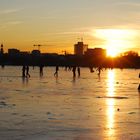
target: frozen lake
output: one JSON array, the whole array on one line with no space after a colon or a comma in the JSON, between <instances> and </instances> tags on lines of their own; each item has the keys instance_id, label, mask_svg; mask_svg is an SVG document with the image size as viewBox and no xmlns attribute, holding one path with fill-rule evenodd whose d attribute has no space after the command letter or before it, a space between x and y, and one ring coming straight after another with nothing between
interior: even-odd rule
<instances>
[{"instance_id":1,"label":"frozen lake","mask_svg":"<svg viewBox=\"0 0 140 140\"><path fill-rule=\"evenodd\" d=\"M97 74L97 72L91 73L88 68L81 68L81 77L73 79L72 72L70 71L65 71L64 68L60 68L58 78L54 77L55 67L45 67L43 77L39 77L39 67L34 68L30 67L30 73L31 77L23 79L21 76L22 74L22 67L5 67L4 69L0 69L0 140L140 140L140 94L137 89L140 81L138 77L140 70L129 69L119 70L121 69L107 70L102 71L100 77Z\"/></svg>"}]
</instances>

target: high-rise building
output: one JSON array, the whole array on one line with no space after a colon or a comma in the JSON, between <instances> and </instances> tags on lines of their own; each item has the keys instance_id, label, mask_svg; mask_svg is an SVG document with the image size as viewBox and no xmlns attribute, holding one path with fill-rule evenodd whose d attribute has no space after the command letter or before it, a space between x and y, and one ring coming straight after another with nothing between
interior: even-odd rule
<instances>
[{"instance_id":1,"label":"high-rise building","mask_svg":"<svg viewBox=\"0 0 140 140\"><path fill-rule=\"evenodd\" d=\"M74 54L77 55L84 55L88 48L88 45L83 43L84 42L78 42L78 43L74 45Z\"/></svg>"}]
</instances>

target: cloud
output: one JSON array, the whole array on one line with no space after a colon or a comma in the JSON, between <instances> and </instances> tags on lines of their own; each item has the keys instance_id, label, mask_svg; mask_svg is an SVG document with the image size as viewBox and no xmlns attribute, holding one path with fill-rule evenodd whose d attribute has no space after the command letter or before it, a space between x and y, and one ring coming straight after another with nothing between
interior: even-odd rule
<instances>
[{"instance_id":1,"label":"cloud","mask_svg":"<svg viewBox=\"0 0 140 140\"><path fill-rule=\"evenodd\" d=\"M6 23L8 24L6 25L18 25L24 22L20 21L10 21Z\"/></svg>"},{"instance_id":2,"label":"cloud","mask_svg":"<svg viewBox=\"0 0 140 140\"><path fill-rule=\"evenodd\" d=\"M71 35L78 34L82 34L84 33L79 31L78 33L78 31L72 32L67 31L69 32L62 32L56 33L54 34L61 35Z\"/></svg>"},{"instance_id":3,"label":"cloud","mask_svg":"<svg viewBox=\"0 0 140 140\"><path fill-rule=\"evenodd\" d=\"M0 29L6 29L7 26L5 25L0 25Z\"/></svg>"},{"instance_id":4,"label":"cloud","mask_svg":"<svg viewBox=\"0 0 140 140\"><path fill-rule=\"evenodd\" d=\"M140 13L140 8L139 10L140 4L140 0L139 2L137 1L132 1L134 2L130 1L124 1L120 2L120 1L116 4L119 8L120 9L121 9L128 12L129 13Z\"/></svg>"},{"instance_id":5,"label":"cloud","mask_svg":"<svg viewBox=\"0 0 140 140\"><path fill-rule=\"evenodd\" d=\"M1 9L0 14L9 14L16 13L22 10L23 9L4 9L6 10L2 10Z\"/></svg>"},{"instance_id":6,"label":"cloud","mask_svg":"<svg viewBox=\"0 0 140 140\"><path fill-rule=\"evenodd\" d=\"M116 2L117 3L120 5L133 6L137 6L135 7L140 6L140 1L135 1L137 0L129 1L131 0L123 1L124 0Z\"/></svg>"},{"instance_id":7,"label":"cloud","mask_svg":"<svg viewBox=\"0 0 140 140\"><path fill-rule=\"evenodd\" d=\"M4 24L0 24L0 29L8 29L9 26L13 26L22 24L24 22L20 21L9 21Z\"/></svg>"}]
</instances>

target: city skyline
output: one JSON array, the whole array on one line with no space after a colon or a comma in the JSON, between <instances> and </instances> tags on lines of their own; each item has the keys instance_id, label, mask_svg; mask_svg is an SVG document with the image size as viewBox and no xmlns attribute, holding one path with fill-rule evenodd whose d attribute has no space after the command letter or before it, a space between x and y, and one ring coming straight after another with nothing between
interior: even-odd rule
<instances>
[{"instance_id":1,"label":"city skyline","mask_svg":"<svg viewBox=\"0 0 140 140\"><path fill-rule=\"evenodd\" d=\"M41 44L46 45L41 47L41 52L51 52L62 53L62 51L66 50L70 53L73 53L73 45L80 40L81 36L84 40L84 43L89 44L89 48L95 48L97 47L107 49L109 55L113 55L130 50L138 52L140 55L140 46L139 48L140 40L139 15L140 13L139 6L140 8L140 2L137 0L117 0L119 1L111 0L105 0L107 1L100 0L96 1L88 0L76 0L78 1L70 0L59 0L59 2L56 0L42 0L41 2L38 0L22 1L24 0L6 0L4 1L0 0L0 16L1 20L0 25L0 43L4 43L4 48L6 51L10 48L17 48L23 50L30 51L37 48L32 45L37 44Z\"/></svg>"}]
</instances>

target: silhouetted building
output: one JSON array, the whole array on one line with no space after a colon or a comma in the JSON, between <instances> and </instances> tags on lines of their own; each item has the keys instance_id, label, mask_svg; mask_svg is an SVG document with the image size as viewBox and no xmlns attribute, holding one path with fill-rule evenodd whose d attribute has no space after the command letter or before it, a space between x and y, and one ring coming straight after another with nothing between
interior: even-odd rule
<instances>
[{"instance_id":1,"label":"silhouetted building","mask_svg":"<svg viewBox=\"0 0 140 140\"><path fill-rule=\"evenodd\" d=\"M97 48L91 49L93 48L88 48L86 52L85 53L86 56L90 56L99 57L106 57L106 50L101 48Z\"/></svg>"},{"instance_id":2,"label":"silhouetted building","mask_svg":"<svg viewBox=\"0 0 140 140\"><path fill-rule=\"evenodd\" d=\"M12 48L13 49L8 49L8 55L10 55L15 56L20 54L20 51L18 49Z\"/></svg>"},{"instance_id":3,"label":"silhouetted building","mask_svg":"<svg viewBox=\"0 0 140 140\"><path fill-rule=\"evenodd\" d=\"M58 54L56 53L41 53L42 56L58 56Z\"/></svg>"},{"instance_id":4,"label":"silhouetted building","mask_svg":"<svg viewBox=\"0 0 140 140\"><path fill-rule=\"evenodd\" d=\"M87 50L88 49L88 45L83 43L84 42L78 42L78 43L74 45L74 54L77 55L84 55L84 54Z\"/></svg>"},{"instance_id":5,"label":"silhouetted building","mask_svg":"<svg viewBox=\"0 0 140 140\"><path fill-rule=\"evenodd\" d=\"M22 55L26 56L30 54L30 52L26 51L22 51L18 53L21 55Z\"/></svg>"},{"instance_id":6,"label":"silhouetted building","mask_svg":"<svg viewBox=\"0 0 140 140\"><path fill-rule=\"evenodd\" d=\"M32 52L32 55L37 56L39 56L41 54L39 50L32 50L31 54Z\"/></svg>"}]
</instances>

